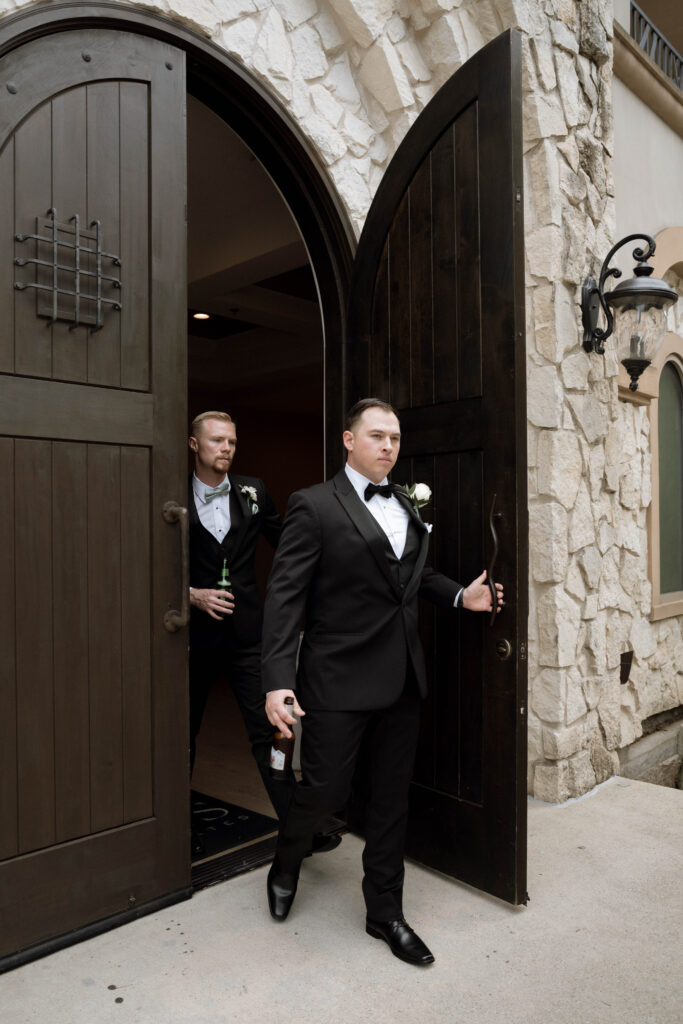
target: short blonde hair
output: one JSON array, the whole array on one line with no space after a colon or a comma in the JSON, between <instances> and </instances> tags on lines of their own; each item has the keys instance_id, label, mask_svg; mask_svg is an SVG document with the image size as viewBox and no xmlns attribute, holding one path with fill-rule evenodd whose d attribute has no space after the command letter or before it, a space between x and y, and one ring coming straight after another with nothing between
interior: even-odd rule
<instances>
[{"instance_id":1,"label":"short blonde hair","mask_svg":"<svg viewBox=\"0 0 683 1024\"><path fill-rule=\"evenodd\" d=\"M196 416L191 423L190 432L190 436L197 437L203 429L203 424L210 419L226 422L234 422L229 414L222 411L206 411Z\"/></svg>"}]
</instances>

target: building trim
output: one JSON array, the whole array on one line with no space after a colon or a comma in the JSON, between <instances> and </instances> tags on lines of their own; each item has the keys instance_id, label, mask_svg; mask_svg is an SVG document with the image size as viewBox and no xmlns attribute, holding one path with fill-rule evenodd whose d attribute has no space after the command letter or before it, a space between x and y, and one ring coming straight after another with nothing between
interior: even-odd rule
<instances>
[{"instance_id":1,"label":"building trim","mask_svg":"<svg viewBox=\"0 0 683 1024\"><path fill-rule=\"evenodd\" d=\"M614 22L614 74L658 116L683 139L683 94L661 70L618 22Z\"/></svg>"}]
</instances>

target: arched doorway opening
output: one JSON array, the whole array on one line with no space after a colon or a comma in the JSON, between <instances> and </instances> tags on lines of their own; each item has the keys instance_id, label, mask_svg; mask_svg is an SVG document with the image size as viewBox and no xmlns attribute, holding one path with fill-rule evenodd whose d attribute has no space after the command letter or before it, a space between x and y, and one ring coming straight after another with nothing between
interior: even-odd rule
<instances>
[{"instance_id":1,"label":"arched doorway opening","mask_svg":"<svg viewBox=\"0 0 683 1024\"><path fill-rule=\"evenodd\" d=\"M236 133L200 100L188 94L188 419L210 408L229 412L237 426L238 443L232 472L262 478L282 516L291 491L318 482L325 474L325 355L322 319L314 273L299 229L275 183ZM192 858L195 889L253 864L271 852L263 837L274 835L273 809L254 760L228 675L215 679L203 717L192 778ZM258 586L263 595L273 550L261 537L256 562ZM239 845L241 853L239 864L226 854Z\"/></svg>"}]
</instances>

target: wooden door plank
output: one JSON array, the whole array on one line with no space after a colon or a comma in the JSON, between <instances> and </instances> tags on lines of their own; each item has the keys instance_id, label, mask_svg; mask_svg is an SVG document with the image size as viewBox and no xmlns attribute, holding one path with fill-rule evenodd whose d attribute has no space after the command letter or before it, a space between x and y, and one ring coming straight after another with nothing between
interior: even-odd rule
<instances>
[{"instance_id":1,"label":"wooden door plank","mask_svg":"<svg viewBox=\"0 0 683 1024\"><path fill-rule=\"evenodd\" d=\"M59 222L64 223L76 214L80 217L80 230L87 230L86 181L87 168L86 149L86 89L82 87L56 96L52 102L52 131L53 175L52 200ZM87 381L87 326L74 327L65 321L59 321L52 325L53 377L60 380L75 381ZM73 289L73 277L69 274L64 285Z\"/></svg>"},{"instance_id":2,"label":"wooden door plank","mask_svg":"<svg viewBox=\"0 0 683 1024\"><path fill-rule=\"evenodd\" d=\"M153 811L152 776L152 745L151 630L150 613L151 591L151 554L149 538L151 516L150 499L150 468L149 451L139 448L124 448L121 452L121 535L122 681L123 782L124 820L129 822L151 815Z\"/></svg>"},{"instance_id":3,"label":"wooden door plank","mask_svg":"<svg viewBox=\"0 0 683 1024\"><path fill-rule=\"evenodd\" d=\"M20 434L31 437L49 437L66 440L86 440L127 444L150 444L153 436L153 422L154 402L152 395L88 386L36 380L0 375L0 434Z\"/></svg>"},{"instance_id":4,"label":"wooden door plank","mask_svg":"<svg viewBox=\"0 0 683 1024\"><path fill-rule=\"evenodd\" d=\"M17 268L13 265L14 255L14 142L12 138L0 152L0 264L6 269L0 277L0 309L2 313L3 322L0 334L0 372L14 372L14 315L15 293L14 284Z\"/></svg>"},{"instance_id":5,"label":"wooden door plank","mask_svg":"<svg viewBox=\"0 0 683 1024\"><path fill-rule=\"evenodd\" d=\"M482 368L481 308L481 263L479 230L480 212L478 104L473 101L454 123L456 185L457 263L457 291L459 298L457 314L459 397L464 398L481 396L483 387Z\"/></svg>"},{"instance_id":6,"label":"wooden door plank","mask_svg":"<svg viewBox=\"0 0 683 1024\"><path fill-rule=\"evenodd\" d=\"M90 791L89 774L90 750L88 648L87 451L86 444L55 443L53 447L53 536L59 539L53 554L53 588L55 720L56 841L61 842L90 832Z\"/></svg>"},{"instance_id":7,"label":"wooden door plank","mask_svg":"<svg viewBox=\"0 0 683 1024\"><path fill-rule=\"evenodd\" d=\"M50 845L55 839L54 725L52 588L51 444L47 441L17 439L15 443L16 634L18 812L20 851L26 852Z\"/></svg>"},{"instance_id":8,"label":"wooden door plank","mask_svg":"<svg viewBox=\"0 0 683 1024\"><path fill-rule=\"evenodd\" d=\"M411 389L410 406L424 406L432 403L434 396L434 340L432 242L432 213L431 160L428 156L419 169L410 186L410 291L412 298L410 306L411 339L410 366Z\"/></svg>"},{"instance_id":9,"label":"wooden door plank","mask_svg":"<svg viewBox=\"0 0 683 1024\"><path fill-rule=\"evenodd\" d=\"M458 396L458 354L457 311L459 302L464 300L458 293L456 271L455 173L453 128L449 127L436 145L432 154L432 205L437 214L433 221L433 241L432 256L434 280L434 337L437 341L434 354L434 400L439 403L455 401Z\"/></svg>"},{"instance_id":10,"label":"wooden door plank","mask_svg":"<svg viewBox=\"0 0 683 1024\"><path fill-rule=\"evenodd\" d=\"M101 223L103 249L120 257L119 148L119 82L99 82L87 86L88 222L98 219ZM103 328L98 331L90 331L88 335L88 382L118 387L121 382L121 314L106 306L103 311ZM103 273L119 275L109 260L103 260ZM110 298L116 297L110 285L103 285L103 295Z\"/></svg>"},{"instance_id":11,"label":"wooden door plank","mask_svg":"<svg viewBox=\"0 0 683 1024\"><path fill-rule=\"evenodd\" d=\"M15 233L36 234L36 218L45 216L51 204L51 104L45 104L32 114L15 134L15 205L18 212L15 227ZM52 370L51 336L48 321L36 315L36 290L29 289L16 293L15 312L15 369L18 374L50 378ZM15 256L22 258L35 258L37 250L35 241L15 242ZM31 266L16 269L16 278L25 283L36 283L36 269Z\"/></svg>"},{"instance_id":12,"label":"wooden door plank","mask_svg":"<svg viewBox=\"0 0 683 1024\"><path fill-rule=\"evenodd\" d=\"M389 294L392 317L390 338L391 344L390 379L392 402L398 408L409 406L411 391L411 304L410 271L410 196L408 192L398 211L390 234Z\"/></svg>"},{"instance_id":13,"label":"wooden door plank","mask_svg":"<svg viewBox=\"0 0 683 1024\"><path fill-rule=\"evenodd\" d=\"M93 832L123 823L122 708L121 677L121 555L120 452L117 447L91 444L88 448L87 470L88 516L87 560L88 578L88 633L89 637L91 818Z\"/></svg>"},{"instance_id":14,"label":"wooden door plank","mask_svg":"<svg viewBox=\"0 0 683 1024\"><path fill-rule=\"evenodd\" d=\"M121 326L121 387L142 390L149 390L149 293L147 276L149 260L148 157L148 132L149 88L145 83L122 82L120 86L121 114L120 147L121 249L122 310L119 315Z\"/></svg>"},{"instance_id":15,"label":"wooden door plank","mask_svg":"<svg viewBox=\"0 0 683 1024\"><path fill-rule=\"evenodd\" d=\"M390 303L388 274L391 257L390 241L387 241L378 270L373 301L372 334L372 345L364 347L357 355L357 359L366 359L369 365L360 373L358 368L354 368L355 379L363 381L363 385L358 385L351 396L351 405L365 396L365 388L371 394L389 402L391 382L391 347L390 338L392 327L392 312Z\"/></svg>"},{"instance_id":16,"label":"wooden door plank","mask_svg":"<svg viewBox=\"0 0 683 1024\"><path fill-rule=\"evenodd\" d=\"M0 479L3 483L0 493L0 650L3 654L0 658L0 806L2 810L2 827L0 831L0 860L18 854L17 735L17 708L15 644L14 486L14 441L3 437L0 441Z\"/></svg>"}]
</instances>

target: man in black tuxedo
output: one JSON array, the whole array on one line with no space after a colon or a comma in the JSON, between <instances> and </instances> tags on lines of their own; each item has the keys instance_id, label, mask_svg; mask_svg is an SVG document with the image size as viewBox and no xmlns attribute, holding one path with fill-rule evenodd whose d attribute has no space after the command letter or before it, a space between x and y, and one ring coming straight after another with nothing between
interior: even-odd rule
<instances>
[{"instance_id":1,"label":"man in black tuxedo","mask_svg":"<svg viewBox=\"0 0 683 1024\"><path fill-rule=\"evenodd\" d=\"M273 731L266 716L260 683L260 648L263 607L255 575L255 558L258 539L261 534L275 548L281 532L281 521L274 504L261 479L229 473L236 450L236 427L229 414L211 410L194 418L188 443L194 454L195 469L189 485L190 545L190 715L191 769L194 764L196 741L211 685L219 675L226 674L238 702L257 763L275 811L280 818L288 805L293 779L283 782L270 777L269 762ZM226 559L234 594L227 598L215 587ZM194 853L201 853L196 839Z\"/></svg>"},{"instance_id":2,"label":"man in black tuxedo","mask_svg":"<svg viewBox=\"0 0 683 1024\"><path fill-rule=\"evenodd\" d=\"M321 819L347 802L361 743L369 749L369 795L366 805L363 891L367 910L366 932L387 942L395 956L420 967L433 962L433 955L402 917L403 857L409 790L418 733L420 700L427 688L424 658L418 635L418 596L445 608L464 607L474 611L491 611L492 601L484 573L465 588L426 565L429 531L410 499L385 480L399 456L400 425L394 408L378 399L364 399L350 411L342 440L347 451L347 465L332 480L292 495L268 585L263 632L262 675L268 718L287 735L295 719L283 704L286 696L294 696L293 714L302 717L302 783L295 787L287 816L281 824L276 855L268 877L268 901L273 918L285 920L295 897L301 862ZM305 633L296 669L300 622L305 617ZM497 585L497 604L502 606L502 587Z\"/></svg>"}]
</instances>

